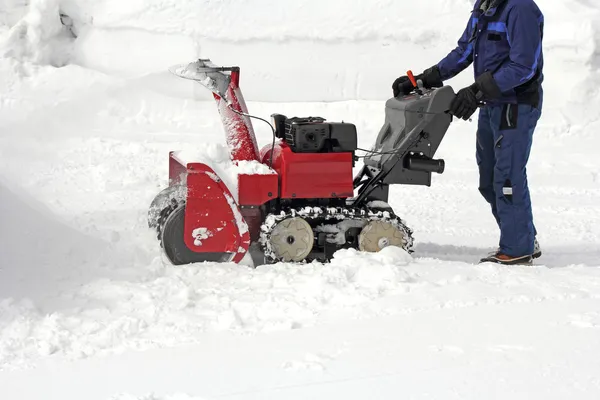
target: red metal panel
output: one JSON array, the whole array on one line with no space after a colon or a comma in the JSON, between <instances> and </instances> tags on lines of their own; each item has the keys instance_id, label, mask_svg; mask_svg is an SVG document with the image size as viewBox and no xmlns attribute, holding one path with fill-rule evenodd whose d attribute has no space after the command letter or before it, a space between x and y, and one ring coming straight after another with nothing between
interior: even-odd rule
<instances>
[{"instance_id":1,"label":"red metal panel","mask_svg":"<svg viewBox=\"0 0 600 400\"><path fill-rule=\"evenodd\" d=\"M260 174L248 175L242 174L238 176L238 184L239 204L242 206L258 206L278 197L278 174L258 175Z\"/></svg>"},{"instance_id":2,"label":"red metal panel","mask_svg":"<svg viewBox=\"0 0 600 400\"><path fill-rule=\"evenodd\" d=\"M328 198L353 197L352 153L295 153L285 144L279 144L274 153L274 168L281 176L280 198ZM268 151L264 156L269 156Z\"/></svg>"},{"instance_id":3,"label":"red metal panel","mask_svg":"<svg viewBox=\"0 0 600 400\"><path fill-rule=\"evenodd\" d=\"M233 261L239 263L248 250L250 242L249 229L231 193L223 182L210 167L200 163L188 164L187 187L187 195L184 228L184 242L189 249L196 252L223 252L236 254Z\"/></svg>"},{"instance_id":4,"label":"red metal panel","mask_svg":"<svg viewBox=\"0 0 600 400\"><path fill-rule=\"evenodd\" d=\"M178 185L185 182L185 178L187 173L187 169L185 165L175 156L174 152L169 152L169 186Z\"/></svg>"}]
</instances>

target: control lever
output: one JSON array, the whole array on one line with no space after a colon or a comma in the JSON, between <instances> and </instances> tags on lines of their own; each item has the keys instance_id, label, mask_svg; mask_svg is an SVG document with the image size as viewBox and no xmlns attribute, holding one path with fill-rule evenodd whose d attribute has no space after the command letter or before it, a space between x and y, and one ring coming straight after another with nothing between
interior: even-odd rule
<instances>
[{"instance_id":1,"label":"control lever","mask_svg":"<svg viewBox=\"0 0 600 400\"><path fill-rule=\"evenodd\" d=\"M423 83L421 80L417 81L412 71L413 70L407 70L407 75L412 84L415 89L415 92L422 96L423 93Z\"/></svg>"}]
</instances>

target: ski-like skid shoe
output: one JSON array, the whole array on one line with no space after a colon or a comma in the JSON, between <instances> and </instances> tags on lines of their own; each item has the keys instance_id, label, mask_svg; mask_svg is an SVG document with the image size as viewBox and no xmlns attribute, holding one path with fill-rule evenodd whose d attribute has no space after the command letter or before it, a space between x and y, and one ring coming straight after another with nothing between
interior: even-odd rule
<instances>
[{"instance_id":1,"label":"ski-like skid shoe","mask_svg":"<svg viewBox=\"0 0 600 400\"><path fill-rule=\"evenodd\" d=\"M490 256L484 258L480 260L480 263L484 263L488 262L500 264L505 265L532 265L533 257L532 255L528 255L517 257L513 257L503 254L497 253Z\"/></svg>"}]
</instances>

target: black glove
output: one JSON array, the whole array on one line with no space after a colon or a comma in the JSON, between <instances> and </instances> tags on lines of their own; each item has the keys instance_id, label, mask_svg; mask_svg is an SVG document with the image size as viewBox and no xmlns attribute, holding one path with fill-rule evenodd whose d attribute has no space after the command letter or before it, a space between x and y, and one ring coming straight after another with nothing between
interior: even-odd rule
<instances>
[{"instance_id":1,"label":"black glove","mask_svg":"<svg viewBox=\"0 0 600 400\"><path fill-rule=\"evenodd\" d=\"M397 78L394 82L392 86L393 92L394 97L398 97L400 94L407 95L415 88L408 77L409 76L404 76Z\"/></svg>"},{"instance_id":2,"label":"black glove","mask_svg":"<svg viewBox=\"0 0 600 400\"><path fill-rule=\"evenodd\" d=\"M476 110L479 104L488 101L496 99L502 95L500 87L498 86L492 73L488 71L480 75L471 86L461 89L451 104L450 108L450 112L457 117L466 120L468 120Z\"/></svg>"},{"instance_id":3,"label":"black glove","mask_svg":"<svg viewBox=\"0 0 600 400\"><path fill-rule=\"evenodd\" d=\"M424 87L428 89L438 87L442 87L443 85L438 67L434 66L424 71L425 72L414 77L416 81L422 80L421 81ZM400 94L407 95L415 88L412 84L407 76L402 76L394 81L392 86L394 94L394 97L396 97Z\"/></svg>"},{"instance_id":4,"label":"black glove","mask_svg":"<svg viewBox=\"0 0 600 400\"><path fill-rule=\"evenodd\" d=\"M471 86L461 89L457 94L450 106L450 113L463 120L468 120L475 112L477 110L479 101L476 94L480 91L476 83Z\"/></svg>"},{"instance_id":5,"label":"black glove","mask_svg":"<svg viewBox=\"0 0 600 400\"><path fill-rule=\"evenodd\" d=\"M441 75L437 66L433 66L422 73L422 74L415 77L416 81L420 80L423 82L423 86L428 89L435 88L443 86L443 82L441 79Z\"/></svg>"}]
</instances>

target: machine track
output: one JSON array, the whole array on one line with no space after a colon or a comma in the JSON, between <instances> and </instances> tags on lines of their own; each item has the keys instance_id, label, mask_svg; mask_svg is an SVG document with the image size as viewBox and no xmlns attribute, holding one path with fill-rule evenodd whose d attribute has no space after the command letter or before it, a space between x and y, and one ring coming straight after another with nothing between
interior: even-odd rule
<instances>
[{"instance_id":1,"label":"machine track","mask_svg":"<svg viewBox=\"0 0 600 400\"><path fill-rule=\"evenodd\" d=\"M170 186L162 190L153 200L148 211L148 226L152 229L156 230L158 239L161 240L161 235L166 221L170 214L181 205L185 205L187 193L187 188L182 185L177 185L173 186Z\"/></svg>"},{"instance_id":2,"label":"machine track","mask_svg":"<svg viewBox=\"0 0 600 400\"><path fill-rule=\"evenodd\" d=\"M362 251L375 252L388 245L395 245L401 247L408 252L412 253L413 240L412 231L403 221L390 210L371 207L304 207L283 209L278 213L268 214L261 228L259 244L265 255L265 261L269 263L288 261L286 256L277 253L279 249L274 240L283 235L282 230L286 220L302 218L313 228L314 243L311 253L302 260L309 262L313 260L328 261L333 252L343 248L355 248Z\"/></svg>"}]
</instances>

